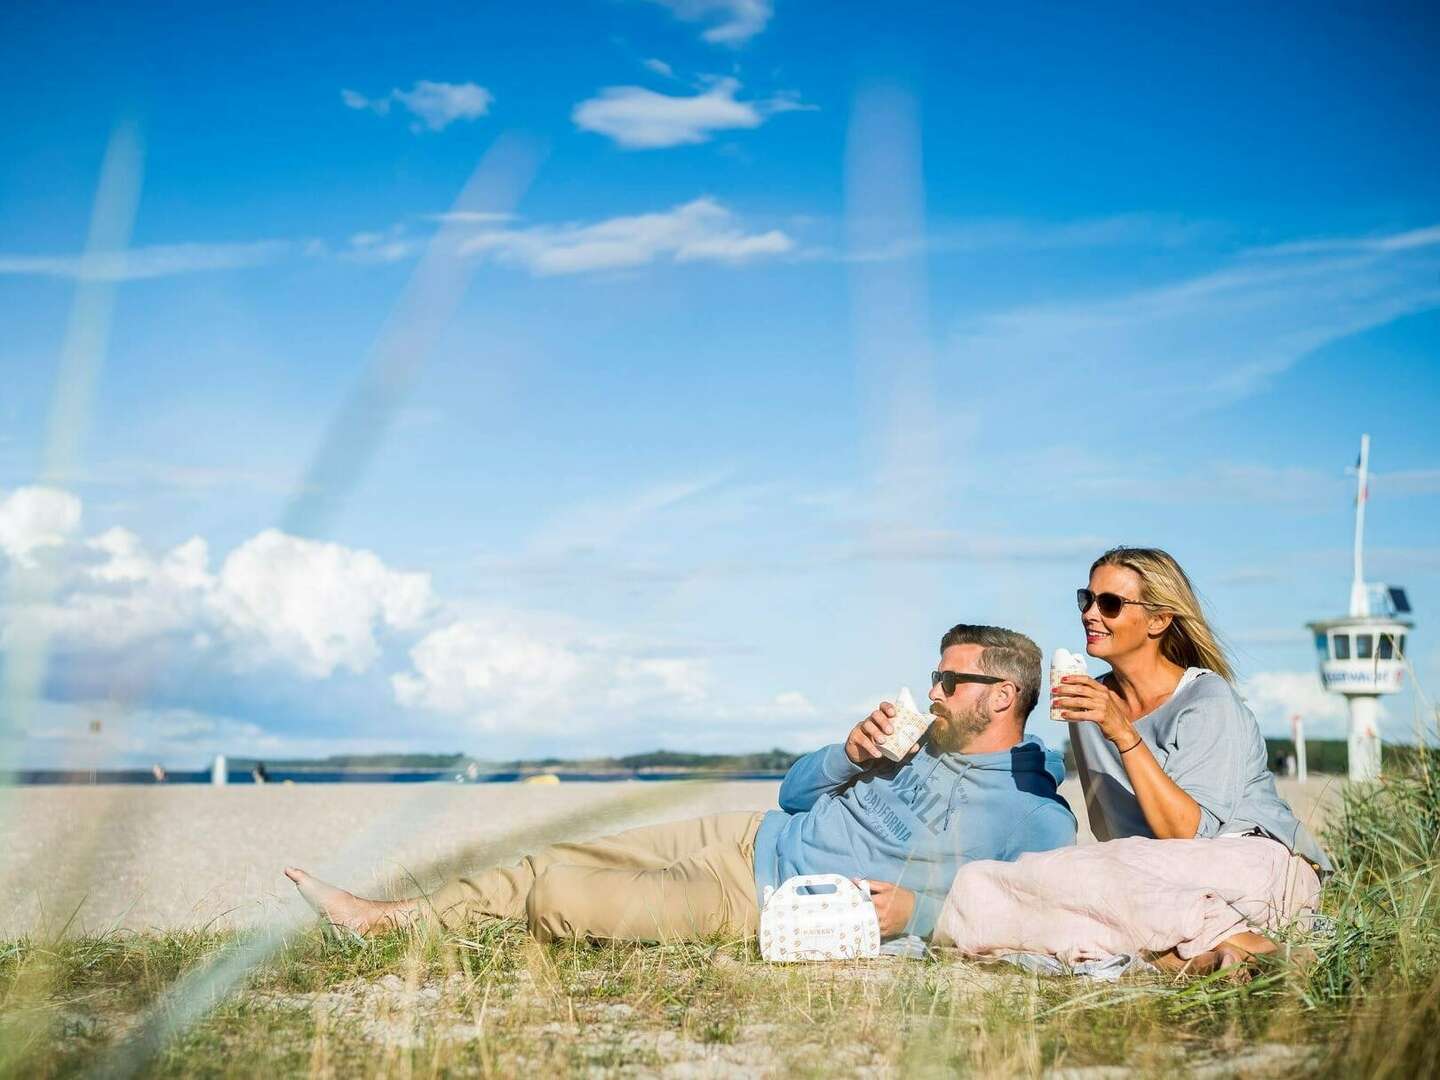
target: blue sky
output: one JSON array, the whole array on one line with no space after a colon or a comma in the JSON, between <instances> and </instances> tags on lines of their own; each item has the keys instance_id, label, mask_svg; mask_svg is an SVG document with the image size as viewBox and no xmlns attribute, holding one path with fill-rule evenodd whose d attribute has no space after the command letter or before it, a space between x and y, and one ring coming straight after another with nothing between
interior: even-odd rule
<instances>
[{"instance_id":1,"label":"blue sky","mask_svg":"<svg viewBox=\"0 0 1440 1080\"><path fill-rule=\"evenodd\" d=\"M1246 692L1267 731L1298 709L1322 735L1342 732L1341 705L1319 693L1304 621L1341 611L1348 593L1352 463L1362 430L1374 436L1369 576L1409 586L1419 622L1412 650L1422 687L1440 688L1440 655L1427 613L1440 603L1440 362L1440 149L1432 138L1437 21L1421 7L1181 14L1140 6L1011 6L978 12L757 0L594 0L542 10L495 4L297 10L262 4L222 15L107 4L0 14L0 76L16 109L0 134L0 609L15 758L32 763L199 761L210 755L458 748L480 755L811 746L835 737L901 683L920 689L942 630L958 620L1012 624L1050 648L1079 640L1071 596L1095 554L1115 542L1166 546L1189 568L1237 654ZM78 393L61 362L73 310L114 310L73 457L54 458L53 401ZM138 196L124 251L83 256L103 158L132 131ZM1410 692L1387 702L1386 734L1404 737L1423 702ZM33 697L20 701L20 654L46 657Z\"/></svg>"}]
</instances>

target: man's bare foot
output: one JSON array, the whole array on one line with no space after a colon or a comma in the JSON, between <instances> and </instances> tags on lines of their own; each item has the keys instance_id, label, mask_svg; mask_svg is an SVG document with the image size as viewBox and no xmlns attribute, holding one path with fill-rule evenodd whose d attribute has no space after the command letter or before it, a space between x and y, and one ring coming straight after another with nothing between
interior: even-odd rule
<instances>
[{"instance_id":1,"label":"man's bare foot","mask_svg":"<svg viewBox=\"0 0 1440 1080\"><path fill-rule=\"evenodd\" d=\"M284 873L295 885L308 904L331 925L346 928L364 934L376 930L407 925L416 915L416 905L411 901L382 901L363 898L320 880L296 867L286 867Z\"/></svg>"}]
</instances>

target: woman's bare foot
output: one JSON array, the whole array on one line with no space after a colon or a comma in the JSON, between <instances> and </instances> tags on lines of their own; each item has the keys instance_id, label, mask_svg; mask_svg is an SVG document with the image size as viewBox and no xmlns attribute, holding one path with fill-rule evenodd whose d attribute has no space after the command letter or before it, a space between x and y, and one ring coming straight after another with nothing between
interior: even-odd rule
<instances>
[{"instance_id":1,"label":"woman's bare foot","mask_svg":"<svg viewBox=\"0 0 1440 1080\"><path fill-rule=\"evenodd\" d=\"M1276 952L1276 943L1262 935L1248 931L1243 931L1219 943L1214 949L1183 959L1172 949L1165 953L1150 956L1149 960L1164 971L1175 974L1206 975L1219 971L1227 972L1230 980L1241 983L1251 981L1255 972L1254 960L1257 956Z\"/></svg>"},{"instance_id":2,"label":"woman's bare foot","mask_svg":"<svg viewBox=\"0 0 1440 1080\"><path fill-rule=\"evenodd\" d=\"M312 908L332 925L347 928L362 934L375 930L406 925L414 918L418 906L412 901L382 901L363 898L318 879L296 867L286 867L284 873L296 886L301 895Z\"/></svg>"}]
</instances>

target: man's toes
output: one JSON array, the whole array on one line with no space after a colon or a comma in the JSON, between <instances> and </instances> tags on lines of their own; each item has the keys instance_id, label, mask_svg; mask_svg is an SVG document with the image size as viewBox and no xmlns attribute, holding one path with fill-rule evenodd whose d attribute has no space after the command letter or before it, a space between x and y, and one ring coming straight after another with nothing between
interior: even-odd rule
<instances>
[{"instance_id":1,"label":"man's toes","mask_svg":"<svg viewBox=\"0 0 1440 1080\"><path fill-rule=\"evenodd\" d=\"M308 877L307 873L297 867L285 867L283 871L284 875L290 880L297 885L302 884L303 880Z\"/></svg>"}]
</instances>

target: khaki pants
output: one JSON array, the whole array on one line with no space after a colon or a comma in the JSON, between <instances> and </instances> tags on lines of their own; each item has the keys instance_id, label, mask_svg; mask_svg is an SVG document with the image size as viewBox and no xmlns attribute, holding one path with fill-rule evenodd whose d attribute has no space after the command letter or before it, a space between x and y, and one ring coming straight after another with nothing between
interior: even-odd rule
<instances>
[{"instance_id":1,"label":"khaki pants","mask_svg":"<svg viewBox=\"0 0 1440 1080\"><path fill-rule=\"evenodd\" d=\"M493 869L449 882L428 898L430 910L443 925L453 928L487 918L524 918L537 939L580 938L667 942L702 938L727 930L751 934L757 931L759 918L753 868L754 842L763 814L742 811L635 829L583 843L559 843L504 869Z\"/></svg>"}]
</instances>

